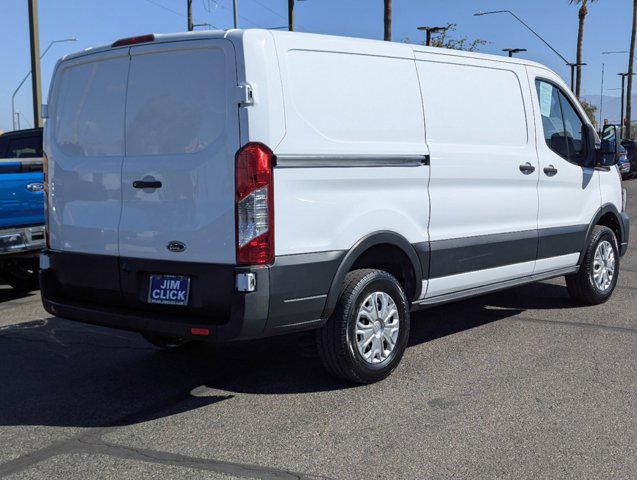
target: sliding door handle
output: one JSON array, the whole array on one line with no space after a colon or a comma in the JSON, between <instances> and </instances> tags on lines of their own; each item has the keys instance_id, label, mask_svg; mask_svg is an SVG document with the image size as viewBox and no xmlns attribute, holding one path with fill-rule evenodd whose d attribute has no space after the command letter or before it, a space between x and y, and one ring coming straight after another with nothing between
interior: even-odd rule
<instances>
[{"instance_id":1,"label":"sliding door handle","mask_svg":"<svg viewBox=\"0 0 637 480\"><path fill-rule=\"evenodd\" d=\"M555 175L559 172L558 171L553 165L549 165L549 166L544 168L543 170L546 175L550 177Z\"/></svg>"},{"instance_id":2,"label":"sliding door handle","mask_svg":"<svg viewBox=\"0 0 637 480\"><path fill-rule=\"evenodd\" d=\"M526 162L526 163L519 166L520 171L525 174L529 174L534 172L535 170L535 168L530 162Z\"/></svg>"}]
</instances>

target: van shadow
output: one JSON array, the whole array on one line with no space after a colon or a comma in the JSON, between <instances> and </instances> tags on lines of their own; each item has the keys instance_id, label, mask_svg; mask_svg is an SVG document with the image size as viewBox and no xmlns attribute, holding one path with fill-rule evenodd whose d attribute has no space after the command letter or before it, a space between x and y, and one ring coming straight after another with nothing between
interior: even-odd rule
<instances>
[{"instance_id":1,"label":"van shadow","mask_svg":"<svg viewBox=\"0 0 637 480\"><path fill-rule=\"evenodd\" d=\"M328 376L314 356L304 355L303 335L282 337L224 347L214 347L196 344L171 352L160 351L150 346L137 334L90 326L55 318L0 327L0 425L30 425L96 427L131 425L193 410L232 399L235 394L289 394L353 388ZM550 284L539 284L415 313L410 344L412 346L510 317L527 309L544 308L567 308L571 305L564 287Z\"/></svg>"}]
</instances>

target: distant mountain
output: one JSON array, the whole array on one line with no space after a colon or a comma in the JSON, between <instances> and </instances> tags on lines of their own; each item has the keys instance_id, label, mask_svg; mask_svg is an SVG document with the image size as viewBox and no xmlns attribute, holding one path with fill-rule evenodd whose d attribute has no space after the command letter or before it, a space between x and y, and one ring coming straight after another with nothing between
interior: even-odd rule
<instances>
[{"instance_id":1,"label":"distant mountain","mask_svg":"<svg viewBox=\"0 0 637 480\"><path fill-rule=\"evenodd\" d=\"M607 118L612 123L619 123L621 111L621 97L603 95L603 106L602 119ZM591 104L596 106L598 109L596 113L596 117L599 118L600 108L600 95L583 95L581 98ZM632 104L632 120L637 121L637 99L635 93L633 93Z\"/></svg>"}]
</instances>

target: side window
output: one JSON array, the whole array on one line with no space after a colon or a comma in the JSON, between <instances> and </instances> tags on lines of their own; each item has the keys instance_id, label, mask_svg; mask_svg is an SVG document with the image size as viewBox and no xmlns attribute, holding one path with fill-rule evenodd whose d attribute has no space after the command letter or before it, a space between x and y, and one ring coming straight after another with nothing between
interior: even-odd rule
<instances>
[{"instance_id":1,"label":"side window","mask_svg":"<svg viewBox=\"0 0 637 480\"><path fill-rule=\"evenodd\" d=\"M544 137L548 147L563 158L574 163L581 163L585 157L586 153L584 133L584 124L566 96L556 86L541 80L536 80L536 86L540 107Z\"/></svg>"}]
</instances>

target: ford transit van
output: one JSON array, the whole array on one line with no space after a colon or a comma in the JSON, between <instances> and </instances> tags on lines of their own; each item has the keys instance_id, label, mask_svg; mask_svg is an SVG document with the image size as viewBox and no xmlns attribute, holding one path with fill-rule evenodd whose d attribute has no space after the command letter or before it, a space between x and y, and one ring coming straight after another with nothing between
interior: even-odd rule
<instances>
[{"instance_id":1,"label":"ford transit van","mask_svg":"<svg viewBox=\"0 0 637 480\"><path fill-rule=\"evenodd\" d=\"M139 36L67 56L57 63L50 89L45 136L48 249L41 259L41 284L44 306L53 316L138 332L155 345L168 348L192 339L226 342L313 330L321 359L330 373L353 382L368 383L384 378L399 364L409 339L410 311L552 277L565 276L569 294L580 303L597 304L607 300L616 286L620 260L627 248L629 228L616 160L617 142L610 137L601 142L584 111L560 77L546 67L524 60L390 42L264 30L234 30Z\"/></svg>"}]
</instances>

